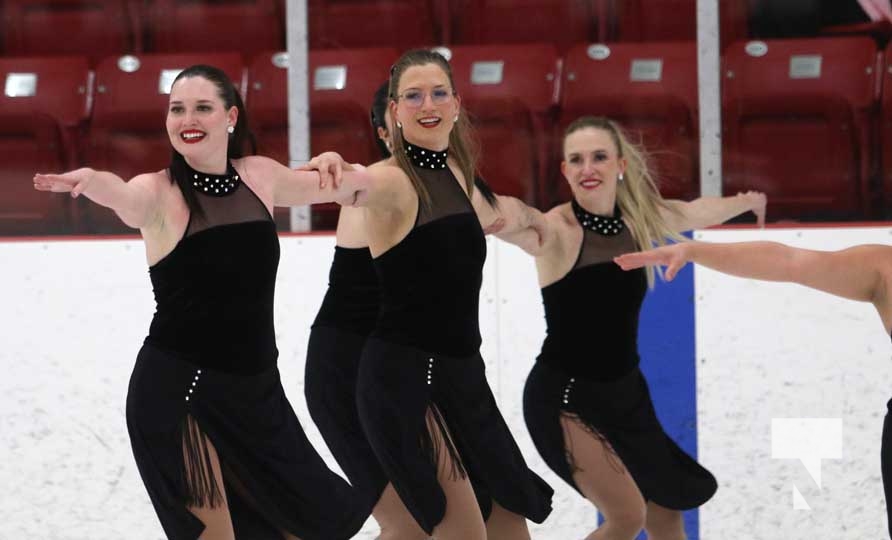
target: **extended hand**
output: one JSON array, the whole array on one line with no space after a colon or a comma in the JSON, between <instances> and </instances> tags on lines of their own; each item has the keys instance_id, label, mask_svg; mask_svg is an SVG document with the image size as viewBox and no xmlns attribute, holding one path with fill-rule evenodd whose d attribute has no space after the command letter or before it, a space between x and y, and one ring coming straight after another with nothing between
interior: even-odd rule
<instances>
[{"instance_id":1,"label":"extended hand","mask_svg":"<svg viewBox=\"0 0 892 540\"><path fill-rule=\"evenodd\" d=\"M50 174L36 173L33 179L35 189L40 191L59 192L70 192L73 198L78 197L87 187L92 176L93 170L88 168L82 168L72 171L59 174Z\"/></svg>"},{"instance_id":2,"label":"extended hand","mask_svg":"<svg viewBox=\"0 0 892 540\"><path fill-rule=\"evenodd\" d=\"M336 190L340 185L343 170L347 164L339 154L335 152L325 152L314 157L308 162L297 168L297 170L315 170L319 172L320 176L320 188L324 189L330 182Z\"/></svg>"},{"instance_id":3,"label":"extended hand","mask_svg":"<svg viewBox=\"0 0 892 540\"><path fill-rule=\"evenodd\" d=\"M614 262L620 266L623 270L630 270L640 268L646 266L656 266L658 265L667 267L665 274L665 280L672 281L680 269L684 266L687 261L685 250L685 242L643 251L624 254L614 258Z\"/></svg>"},{"instance_id":4,"label":"extended hand","mask_svg":"<svg viewBox=\"0 0 892 540\"><path fill-rule=\"evenodd\" d=\"M746 198L750 205L750 210L755 214L757 221L757 226L764 229L766 218L767 197L764 193L756 191L749 191L745 193L739 193L738 195Z\"/></svg>"}]
</instances>

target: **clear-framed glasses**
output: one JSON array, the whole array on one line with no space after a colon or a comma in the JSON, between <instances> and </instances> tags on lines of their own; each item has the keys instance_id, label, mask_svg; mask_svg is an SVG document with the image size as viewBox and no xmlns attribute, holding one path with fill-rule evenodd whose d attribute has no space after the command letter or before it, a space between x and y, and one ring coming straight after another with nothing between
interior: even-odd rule
<instances>
[{"instance_id":1,"label":"clear-framed glasses","mask_svg":"<svg viewBox=\"0 0 892 540\"><path fill-rule=\"evenodd\" d=\"M420 108L423 104L427 95L429 95L432 103L436 106L442 105L449 102L453 96L453 92L445 87L438 87L427 93L417 89L410 89L396 96L405 103L408 107L415 108Z\"/></svg>"}]
</instances>

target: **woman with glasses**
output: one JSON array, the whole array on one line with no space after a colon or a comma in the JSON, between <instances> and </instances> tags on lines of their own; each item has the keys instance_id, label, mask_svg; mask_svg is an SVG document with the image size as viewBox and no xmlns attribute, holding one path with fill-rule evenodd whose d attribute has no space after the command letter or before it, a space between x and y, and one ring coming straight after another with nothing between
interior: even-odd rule
<instances>
[{"instance_id":1,"label":"woman with glasses","mask_svg":"<svg viewBox=\"0 0 892 540\"><path fill-rule=\"evenodd\" d=\"M369 249L363 208L341 207L337 224L335 252L329 276L329 286L312 327L308 344L304 383L308 410L329 448L350 481L365 512L371 512L381 529L379 538L383 540L407 540L428 538L400 500L381 467L362 429L356 404L356 380L359 362L366 339L375 327L380 305L380 289ZM383 160L390 157L392 127L388 107L388 84L384 83L375 94L371 110L371 124L376 133L376 142ZM320 156L306 165L305 169L327 168L325 156Z\"/></svg>"},{"instance_id":2,"label":"woman with glasses","mask_svg":"<svg viewBox=\"0 0 892 540\"><path fill-rule=\"evenodd\" d=\"M504 233L537 226L534 215L515 199L499 197L497 211L474 184L476 152L468 133L470 128L453 85L450 66L442 56L424 49L406 52L392 68L389 86L393 157L369 167L370 184L358 203L365 207L365 228L381 293L380 312L374 329L366 342L357 374L357 402L360 421L385 475L424 533L440 540L529 539L525 517L541 523L550 512L551 488L527 467L499 411L486 380L479 348L478 303L486 245L481 223L498 223Z\"/></svg>"},{"instance_id":3,"label":"woman with glasses","mask_svg":"<svg viewBox=\"0 0 892 540\"><path fill-rule=\"evenodd\" d=\"M309 411L331 451L381 528L380 538L406 540L429 538L405 507L381 467L362 429L356 405L356 380L360 357L367 337L375 327L380 305L380 289L368 245L363 208L341 207L337 229L335 255L330 274L329 287L314 323L309 342L305 378L305 392ZM375 141L384 160L391 157L393 127L389 108L388 83L384 83L375 94L370 113L372 127L377 137ZM512 201L493 194L486 183L477 176L475 184L489 206L495 206L497 197L509 208ZM304 167L310 169L337 166L337 161L326 164L328 157L322 154ZM434 90L431 100L441 105L451 99L451 93ZM479 505L489 509L490 500L483 490L474 490L480 496ZM421 94L407 97L412 106L420 107Z\"/></svg>"}]
</instances>

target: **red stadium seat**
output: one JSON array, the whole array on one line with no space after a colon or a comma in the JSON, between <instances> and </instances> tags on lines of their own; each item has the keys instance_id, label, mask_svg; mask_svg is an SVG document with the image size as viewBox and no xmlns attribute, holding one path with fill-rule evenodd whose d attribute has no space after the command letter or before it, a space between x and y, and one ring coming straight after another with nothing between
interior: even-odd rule
<instances>
[{"instance_id":1,"label":"red stadium seat","mask_svg":"<svg viewBox=\"0 0 892 540\"><path fill-rule=\"evenodd\" d=\"M560 78L560 64L557 51L553 45L535 44L534 45L478 46L457 46L452 48L451 62L456 88L463 99L463 105L470 112L482 146L480 172L497 193L514 196L534 205L539 202L539 189L548 171L549 136L557 104L557 85Z\"/></svg>"},{"instance_id":2,"label":"red stadium seat","mask_svg":"<svg viewBox=\"0 0 892 540\"><path fill-rule=\"evenodd\" d=\"M732 44L726 52L723 69L724 191L730 193L747 189L759 189L768 195L769 215L799 219L864 217L870 197L869 181L872 110L876 103L876 78L877 52L871 38L844 38L781 40Z\"/></svg>"},{"instance_id":3,"label":"red stadium seat","mask_svg":"<svg viewBox=\"0 0 892 540\"><path fill-rule=\"evenodd\" d=\"M369 112L374 94L378 87L389 78L389 68L398 57L397 51L389 48L333 51L311 51L309 55L311 84L310 97L311 131L311 153L316 154L329 150L337 151L349 162L368 164L379 160L380 156L374 141L376 136L371 128ZM338 207L326 204L327 211L317 207L313 219L313 228L334 228ZM343 87L337 84L341 72L345 77Z\"/></svg>"},{"instance_id":4,"label":"red stadium seat","mask_svg":"<svg viewBox=\"0 0 892 540\"><path fill-rule=\"evenodd\" d=\"M559 131L556 135L554 149L556 160L560 162L562 150L560 146L564 128L580 116L605 116L618 122L631 137L632 142L641 142L652 158L652 166L662 194L668 198L694 198L698 190L698 106L696 58L696 45L691 42L667 42L663 43L615 43L607 45L580 45L567 52L564 70ZM552 203L569 199L569 189L554 162Z\"/></svg>"},{"instance_id":5,"label":"red stadium seat","mask_svg":"<svg viewBox=\"0 0 892 540\"><path fill-rule=\"evenodd\" d=\"M134 22L134 15L128 7L127 0L6 0L3 5L4 23L4 52L8 55L31 56L60 55L87 55L93 66L104 56L140 51L142 44Z\"/></svg>"},{"instance_id":6,"label":"red stadium seat","mask_svg":"<svg viewBox=\"0 0 892 540\"><path fill-rule=\"evenodd\" d=\"M0 234L45 234L67 232L72 204L68 196L38 192L33 189L32 177L37 172L58 172L75 167L78 161L76 142L88 115L88 98L91 79L86 57L10 58L0 58L0 74L6 90L0 97Z\"/></svg>"},{"instance_id":7,"label":"red stadium seat","mask_svg":"<svg viewBox=\"0 0 892 540\"><path fill-rule=\"evenodd\" d=\"M598 28L597 11L591 3L577 0L452 0L451 4L453 43L464 44L552 43L563 53L574 43L598 40Z\"/></svg>"},{"instance_id":8,"label":"red stadium seat","mask_svg":"<svg viewBox=\"0 0 892 540\"><path fill-rule=\"evenodd\" d=\"M604 40L627 41L695 41L697 37L697 17L696 8L697 0L662 0L658 2L641 0L595 0L605 4L608 14L610 28ZM720 40L723 48L734 41L746 38L748 34L748 10L746 1L720 2L719 20L720 28Z\"/></svg>"},{"instance_id":9,"label":"red stadium seat","mask_svg":"<svg viewBox=\"0 0 892 540\"><path fill-rule=\"evenodd\" d=\"M200 63L213 65L223 70L240 89L243 76L243 69L240 54L152 54L106 59L97 66L92 119L86 149L87 163L93 168L112 171L126 180L140 173L164 169L170 161L171 147L165 128L168 100L169 84L179 71L191 65ZM87 209L85 225L92 232L110 232L129 231L112 212L91 204Z\"/></svg>"},{"instance_id":10,"label":"red stadium seat","mask_svg":"<svg viewBox=\"0 0 892 540\"><path fill-rule=\"evenodd\" d=\"M438 45L449 41L448 19L444 0L311 0L307 1L310 49L358 48L387 46L403 50L415 47Z\"/></svg>"},{"instance_id":11,"label":"red stadium seat","mask_svg":"<svg viewBox=\"0 0 892 540\"><path fill-rule=\"evenodd\" d=\"M398 56L396 50L389 48L327 50L309 51L309 88L311 153L316 154L329 150L337 151L349 162L368 164L380 160L369 118L369 111L374 93L389 76L389 68ZM283 63L277 53L269 52L258 55L251 64L247 101L258 138L260 152L288 165L288 116L287 63ZM338 206L334 205L319 205L313 208L312 225L314 229L333 228L336 223ZM276 220L281 223L283 214L281 210Z\"/></svg>"},{"instance_id":12,"label":"red stadium seat","mask_svg":"<svg viewBox=\"0 0 892 540\"><path fill-rule=\"evenodd\" d=\"M887 219L892 217L892 43L884 51L884 65L882 85L879 140L879 159L882 181L882 209L881 216Z\"/></svg>"},{"instance_id":13,"label":"red stadium seat","mask_svg":"<svg viewBox=\"0 0 892 540\"><path fill-rule=\"evenodd\" d=\"M152 51L171 53L196 52L221 52L238 51L245 55L246 59L262 50L277 50L285 48L285 16L276 0L150 0L148 7L150 25L148 41Z\"/></svg>"},{"instance_id":14,"label":"red stadium seat","mask_svg":"<svg viewBox=\"0 0 892 540\"><path fill-rule=\"evenodd\" d=\"M248 109L253 130L257 138L259 153L274 159L285 165L289 165L288 128L288 91L287 82L288 54L282 51L270 51L261 53L254 57L248 67L249 79L244 103Z\"/></svg>"},{"instance_id":15,"label":"red stadium seat","mask_svg":"<svg viewBox=\"0 0 892 540\"><path fill-rule=\"evenodd\" d=\"M289 147L288 95L287 76L287 53L279 50L259 53L249 64L249 79L246 95L246 107L248 108L253 131L257 137L258 153L276 160L287 166L290 164ZM280 230L289 230L290 219L288 208L275 208L275 219Z\"/></svg>"}]
</instances>

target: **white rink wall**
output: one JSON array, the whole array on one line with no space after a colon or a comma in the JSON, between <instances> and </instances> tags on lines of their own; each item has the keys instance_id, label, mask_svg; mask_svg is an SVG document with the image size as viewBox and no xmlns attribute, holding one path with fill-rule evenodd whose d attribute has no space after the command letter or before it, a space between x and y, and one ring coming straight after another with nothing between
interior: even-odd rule
<instances>
[{"instance_id":1,"label":"white rink wall","mask_svg":"<svg viewBox=\"0 0 892 540\"><path fill-rule=\"evenodd\" d=\"M892 396L892 344L871 304L848 301L796 285L745 280L698 267L695 274L699 459L719 477L718 494L700 510L700 530L702 539L769 540L870 540L888 538L880 468L880 441L887 400ZM772 422L774 418L842 419L841 459L822 459L820 489L798 459L772 459ZM706 241L772 240L804 248L834 250L865 243L892 244L892 229L885 227L838 229L711 230L697 233L695 238ZM793 509L794 484L811 510ZM819 440L830 433L817 433Z\"/></svg>"},{"instance_id":2,"label":"white rink wall","mask_svg":"<svg viewBox=\"0 0 892 540\"><path fill-rule=\"evenodd\" d=\"M872 308L789 285L756 283L699 269L695 275L696 290L699 454L705 465L715 472L721 484L717 496L700 510L701 539L884 539L885 517L879 469L879 440L886 400L892 397L892 346ZM154 540L164 538L132 460L124 420L124 398L133 361L148 327L154 307L141 243L136 240L0 241L0 483L4 487L0 509L0 539ZM544 319L532 260L517 249L490 238L481 303L481 327L490 383L530 466L555 487L554 512L545 524L530 527L536 540L582 539L596 523L596 510L554 476L537 456L522 421L521 398L523 383L544 336ZM306 412L302 382L308 329L324 293L334 242L331 236L283 236L276 305L279 364L287 393L312 441L331 466L338 470ZM822 490L815 487L799 461L771 459L771 417L842 418L843 459L823 461ZM773 239L807 247L833 249L864 242L890 243L890 228L788 230L721 230L698 233L705 240ZM793 510L792 489L794 481L813 510ZM373 539L377 529L370 520L356 538Z\"/></svg>"},{"instance_id":3,"label":"white rink wall","mask_svg":"<svg viewBox=\"0 0 892 540\"><path fill-rule=\"evenodd\" d=\"M148 328L155 307L140 240L54 240L50 241L0 241L0 455L0 485L4 486L0 511L0 540L104 540L109 539L153 540L164 538L132 459L124 418L126 390L134 359ZM523 383L544 336L544 321L532 260L516 249L491 239L481 302L481 325L490 381L530 465L556 488L555 511L545 526L534 526L536 538L579 538L596 519L596 511L551 474L536 454L523 423L520 398ZM277 286L276 321L280 368L287 394L311 439L331 467L340 472L308 415L303 394L303 372L309 328L325 291L334 242L331 236L289 236L281 238L282 255ZM378 531L371 519L356 538L373 539ZM500 363L502 349L512 360Z\"/></svg>"}]
</instances>

